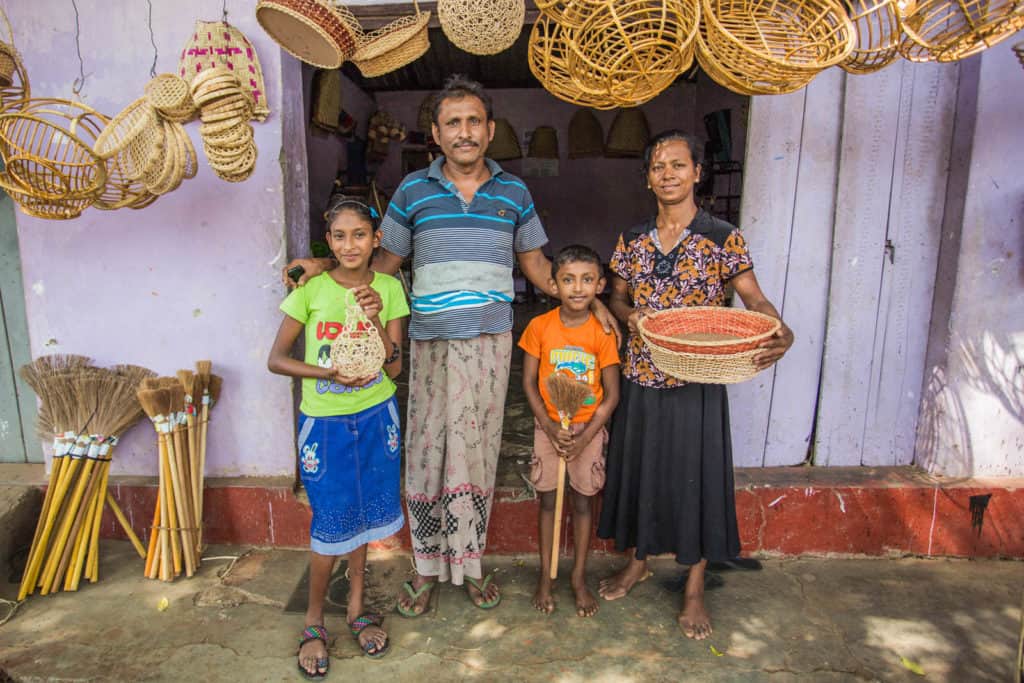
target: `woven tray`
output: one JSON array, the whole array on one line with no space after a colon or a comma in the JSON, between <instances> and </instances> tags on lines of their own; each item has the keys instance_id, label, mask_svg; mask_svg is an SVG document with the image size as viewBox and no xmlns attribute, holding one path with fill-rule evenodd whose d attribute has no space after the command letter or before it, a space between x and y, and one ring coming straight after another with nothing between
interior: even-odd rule
<instances>
[{"instance_id":1,"label":"woven tray","mask_svg":"<svg viewBox=\"0 0 1024 683\"><path fill-rule=\"evenodd\" d=\"M681 380L691 382L728 384L747 380L758 373L751 359L760 352L758 345L776 333L781 328L781 322L775 318L751 311L721 307L686 307L655 312L641 319L638 325L640 335L650 351L653 362L664 373Z\"/></svg>"},{"instance_id":2,"label":"woven tray","mask_svg":"<svg viewBox=\"0 0 1024 683\"><path fill-rule=\"evenodd\" d=\"M300 60L321 68L338 68L346 60L351 58L362 40L362 30L356 22L332 6L315 0L259 0L256 7L257 20L270 37L284 49Z\"/></svg>"}]
</instances>

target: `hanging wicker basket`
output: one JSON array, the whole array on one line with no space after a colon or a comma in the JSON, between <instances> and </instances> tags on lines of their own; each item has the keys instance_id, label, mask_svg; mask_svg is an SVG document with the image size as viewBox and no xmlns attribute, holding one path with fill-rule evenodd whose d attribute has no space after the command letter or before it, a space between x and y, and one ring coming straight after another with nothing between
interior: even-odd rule
<instances>
[{"instance_id":1,"label":"hanging wicker basket","mask_svg":"<svg viewBox=\"0 0 1024 683\"><path fill-rule=\"evenodd\" d=\"M781 327L780 320L757 312L721 307L689 307L658 311L641 319L638 325L640 335L650 352L653 362L663 373L687 382L726 384L741 382L753 377L758 371L751 359L760 352L758 345L774 335Z\"/></svg>"},{"instance_id":2,"label":"hanging wicker basket","mask_svg":"<svg viewBox=\"0 0 1024 683\"><path fill-rule=\"evenodd\" d=\"M845 0L857 37L856 46L848 58L840 64L841 68L850 73L863 74L875 72L887 66L899 57L899 47L903 30L896 0Z\"/></svg>"},{"instance_id":3,"label":"hanging wicker basket","mask_svg":"<svg viewBox=\"0 0 1024 683\"><path fill-rule=\"evenodd\" d=\"M535 0L536 7L542 14L566 29L580 29L594 11L599 7L606 4L606 0Z\"/></svg>"},{"instance_id":4,"label":"hanging wicker basket","mask_svg":"<svg viewBox=\"0 0 1024 683\"><path fill-rule=\"evenodd\" d=\"M431 12L420 12L418 3L414 0L415 14L402 17L381 28L366 35L352 59L363 75L368 78L377 77L404 67L422 56L430 47L428 29Z\"/></svg>"},{"instance_id":5,"label":"hanging wicker basket","mask_svg":"<svg viewBox=\"0 0 1024 683\"><path fill-rule=\"evenodd\" d=\"M710 78L723 87L741 95L774 94L777 88L781 88L780 92L787 92L804 87L813 76L803 76L798 80L792 80L766 85L762 82L759 87L753 87L745 76L732 73L723 65L719 63L706 41L706 30L703 21L697 33L696 42L697 46L696 53L697 61L701 68Z\"/></svg>"},{"instance_id":6,"label":"hanging wicker basket","mask_svg":"<svg viewBox=\"0 0 1024 683\"><path fill-rule=\"evenodd\" d=\"M900 46L900 52L906 59L917 62L930 61L950 62L968 57L996 44L1024 29L1024 2L1017 0L923 0L909 6L903 17L904 38Z\"/></svg>"},{"instance_id":7,"label":"hanging wicker basket","mask_svg":"<svg viewBox=\"0 0 1024 683\"><path fill-rule=\"evenodd\" d=\"M528 50L529 65L531 72L548 92L554 96L569 103L601 110L615 109L619 104L604 90L597 90L583 86L574 78L568 66L570 51L570 43L574 38L574 33L548 17L543 15L538 17L530 35Z\"/></svg>"},{"instance_id":8,"label":"hanging wicker basket","mask_svg":"<svg viewBox=\"0 0 1024 683\"><path fill-rule=\"evenodd\" d=\"M93 151L91 144L80 137L77 121L83 110L70 102L45 99L45 104L34 105L31 101L24 102L15 110L9 110L0 115L0 155L3 159L5 176L24 193L42 200L56 200L64 206L80 206L80 211L93 203L104 190L107 179L106 163Z\"/></svg>"},{"instance_id":9,"label":"hanging wicker basket","mask_svg":"<svg viewBox=\"0 0 1024 683\"><path fill-rule=\"evenodd\" d=\"M700 18L699 3L680 0L662 0L656 3L645 0L625 0L597 6L568 42L569 48L568 70L575 80L588 90L606 93L621 106L636 106L652 99L673 83L678 76L692 65L694 52L693 42Z\"/></svg>"},{"instance_id":10,"label":"hanging wicker basket","mask_svg":"<svg viewBox=\"0 0 1024 683\"><path fill-rule=\"evenodd\" d=\"M197 115L197 108L192 98L188 82L178 75L172 74L159 74L148 82L144 89L146 97L163 119L180 123L191 121Z\"/></svg>"},{"instance_id":11,"label":"hanging wicker basket","mask_svg":"<svg viewBox=\"0 0 1024 683\"><path fill-rule=\"evenodd\" d=\"M608 138L605 148L605 156L612 158L641 158L650 138L650 129L645 115L641 109L624 109L618 112L609 130Z\"/></svg>"},{"instance_id":12,"label":"hanging wicker basket","mask_svg":"<svg viewBox=\"0 0 1024 683\"><path fill-rule=\"evenodd\" d=\"M226 22L211 22L197 21L191 38L182 51L179 62L179 75L190 84L193 77L202 71L216 67L224 67L234 72L253 104L253 114L257 121L264 121L270 112L264 78L257 53L250 41L240 30Z\"/></svg>"},{"instance_id":13,"label":"hanging wicker basket","mask_svg":"<svg viewBox=\"0 0 1024 683\"><path fill-rule=\"evenodd\" d=\"M117 156L117 164L126 177L132 180L140 180L149 168L162 158L164 139L164 132L156 111L145 96L131 103L111 120L96 140L94 147L97 154L106 161Z\"/></svg>"},{"instance_id":14,"label":"hanging wicker basket","mask_svg":"<svg viewBox=\"0 0 1024 683\"><path fill-rule=\"evenodd\" d=\"M822 69L839 64L848 58L856 44L855 30L843 7L832 0L804 0L798 3L762 3L757 0L701 0L704 32L702 48L706 49L720 68L752 91L762 94L781 94L802 88Z\"/></svg>"},{"instance_id":15,"label":"hanging wicker basket","mask_svg":"<svg viewBox=\"0 0 1024 683\"><path fill-rule=\"evenodd\" d=\"M437 7L438 18L443 32L455 46L469 53L479 55L491 55L499 53L511 47L522 31L525 14L525 0L489 0L485 2L478 0L438 0Z\"/></svg>"},{"instance_id":16,"label":"hanging wicker basket","mask_svg":"<svg viewBox=\"0 0 1024 683\"><path fill-rule=\"evenodd\" d=\"M270 37L284 49L297 58L314 66L330 69L339 68L344 61L351 59L363 38L363 31L353 15L342 6L335 6L319 0L259 0L256 7L257 20Z\"/></svg>"},{"instance_id":17,"label":"hanging wicker basket","mask_svg":"<svg viewBox=\"0 0 1024 683\"><path fill-rule=\"evenodd\" d=\"M522 158L522 151L517 134L507 119L499 118L495 120L495 134L487 149L487 156L496 161L504 161Z\"/></svg>"}]
</instances>

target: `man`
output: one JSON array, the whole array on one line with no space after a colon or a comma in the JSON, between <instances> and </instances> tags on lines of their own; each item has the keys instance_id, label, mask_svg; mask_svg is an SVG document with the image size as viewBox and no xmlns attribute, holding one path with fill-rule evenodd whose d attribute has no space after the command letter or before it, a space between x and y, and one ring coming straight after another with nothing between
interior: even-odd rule
<instances>
[{"instance_id":1,"label":"man","mask_svg":"<svg viewBox=\"0 0 1024 683\"><path fill-rule=\"evenodd\" d=\"M408 175L396 190L382 223L383 241L372 268L393 275L412 252L413 274L408 422L406 440L406 495L417 575L399 594L398 612L412 618L425 612L437 580L467 585L467 593L475 606L486 609L496 606L502 595L489 574L485 579L481 564L492 501L512 347L513 262L517 258L521 270L534 286L547 292L551 264L540 250L548 241L525 183L484 156L494 132L491 100L478 83L457 75L450 77L434 102L432 133L443 153L429 168ZM608 333L618 329L606 307L597 302L594 311ZM302 265L309 276L322 271L326 264L301 259L288 265Z\"/></svg>"}]
</instances>

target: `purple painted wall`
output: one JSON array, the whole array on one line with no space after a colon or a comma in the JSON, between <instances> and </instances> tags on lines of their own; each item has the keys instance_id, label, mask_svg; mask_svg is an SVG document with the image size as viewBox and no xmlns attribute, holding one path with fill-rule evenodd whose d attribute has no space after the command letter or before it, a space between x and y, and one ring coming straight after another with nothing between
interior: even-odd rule
<instances>
[{"instance_id":1,"label":"purple painted wall","mask_svg":"<svg viewBox=\"0 0 1024 683\"><path fill-rule=\"evenodd\" d=\"M207 476L293 474L291 380L270 375L263 364L281 316L276 310L284 292L278 275L286 250L282 170L281 53L257 25L249 2L228 0L229 20L247 35L259 52L272 113L265 123L254 125L259 156L255 173L245 183L231 184L218 179L205 164L196 123L186 126L201 156L198 176L144 210L105 212L92 209L73 221L44 221L17 213L32 354L75 353L90 355L100 364L137 363L166 375L204 358L213 360L214 371L224 377L224 393L211 422ZM87 77L81 99L110 116L142 94L154 56L144 2L118 2L115 8L79 2L81 52ZM31 80L33 95L70 98L77 71L74 12L65 0L40 0L5 4ZM196 19L216 20L221 3L182 0L153 3L152 25L158 51L157 72L173 72ZM156 474L155 438L147 423L133 428L116 451L114 474Z\"/></svg>"}]
</instances>

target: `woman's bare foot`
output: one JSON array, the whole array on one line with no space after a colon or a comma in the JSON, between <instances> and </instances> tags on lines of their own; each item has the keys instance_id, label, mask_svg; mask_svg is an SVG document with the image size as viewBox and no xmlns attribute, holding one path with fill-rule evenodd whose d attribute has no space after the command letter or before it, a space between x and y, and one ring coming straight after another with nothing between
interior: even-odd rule
<instances>
[{"instance_id":1,"label":"woman's bare foot","mask_svg":"<svg viewBox=\"0 0 1024 683\"><path fill-rule=\"evenodd\" d=\"M556 604L551 592L552 582L545 571L541 570L536 589L531 602L535 609L545 614L550 614L554 611Z\"/></svg>"},{"instance_id":2,"label":"woman's bare foot","mask_svg":"<svg viewBox=\"0 0 1024 683\"><path fill-rule=\"evenodd\" d=\"M427 608L436 584L436 577L424 576L417 573L413 580L409 583L413 589L412 594L404 586L398 597L399 612L416 616L423 614ZM413 594L419 594L414 599Z\"/></svg>"},{"instance_id":3,"label":"woman's bare foot","mask_svg":"<svg viewBox=\"0 0 1024 683\"><path fill-rule=\"evenodd\" d=\"M710 617L705 607L703 590L692 594L688 591L684 598L684 606L677 618L679 626L685 636L695 640L702 640L712 635L712 628L710 622Z\"/></svg>"},{"instance_id":4,"label":"woman's bare foot","mask_svg":"<svg viewBox=\"0 0 1024 683\"><path fill-rule=\"evenodd\" d=\"M647 569L646 560L637 560L634 556L622 570L612 576L600 581L598 591L602 598L609 601L618 599L626 596L634 585L647 579L652 574Z\"/></svg>"},{"instance_id":5,"label":"woman's bare foot","mask_svg":"<svg viewBox=\"0 0 1024 683\"><path fill-rule=\"evenodd\" d=\"M575 596L576 612L578 617L590 617L597 613L599 608L599 604L592 593L587 586L584 579L573 577L571 584Z\"/></svg>"},{"instance_id":6,"label":"woman's bare foot","mask_svg":"<svg viewBox=\"0 0 1024 683\"><path fill-rule=\"evenodd\" d=\"M313 638L301 646L298 653L298 663L308 674L313 675L323 674L327 672L327 669L321 666L324 662L328 661L328 652L325 644L321 639ZM320 625L318 624L306 624L309 625Z\"/></svg>"}]
</instances>

